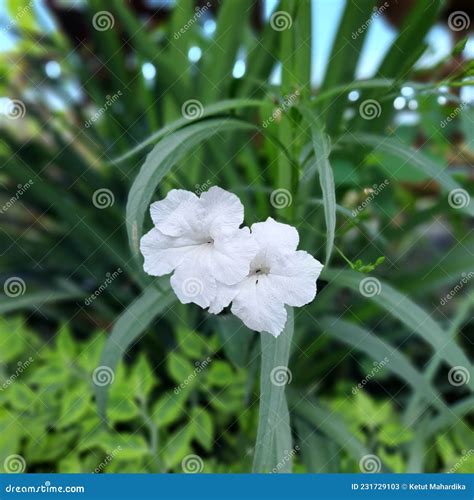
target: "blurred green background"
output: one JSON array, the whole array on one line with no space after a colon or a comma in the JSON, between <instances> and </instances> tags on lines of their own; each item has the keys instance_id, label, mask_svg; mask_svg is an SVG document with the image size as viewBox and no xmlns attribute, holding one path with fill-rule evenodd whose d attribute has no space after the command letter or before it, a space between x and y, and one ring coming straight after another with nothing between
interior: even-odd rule
<instances>
[{"instance_id":1,"label":"blurred green background","mask_svg":"<svg viewBox=\"0 0 474 500\"><path fill-rule=\"evenodd\" d=\"M474 148L472 3L460 1L290 0L130 1L3 0L0 10L0 279L0 466L6 472L250 472L258 423L259 375L259 336L225 313L215 318L193 305L180 305L165 283L144 275L128 244L126 207L131 186L154 144L163 172L152 199L157 201L175 186L201 193L216 184L239 195L245 204L247 225L270 215L299 228L301 247L322 261L333 255L318 283L319 293L314 303L295 311L295 330L287 391L294 447L282 455L277 472L290 469L296 472L474 472L472 371L474 246L472 200ZM104 405L108 388L107 426L98 412L97 397Z\"/></svg>"}]
</instances>

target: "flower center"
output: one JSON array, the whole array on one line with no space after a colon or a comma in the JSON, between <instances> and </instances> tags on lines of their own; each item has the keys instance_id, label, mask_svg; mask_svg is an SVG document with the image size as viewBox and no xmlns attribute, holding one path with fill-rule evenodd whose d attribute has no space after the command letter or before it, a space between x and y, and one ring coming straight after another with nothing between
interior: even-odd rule
<instances>
[{"instance_id":1,"label":"flower center","mask_svg":"<svg viewBox=\"0 0 474 500\"><path fill-rule=\"evenodd\" d=\"M251 271L251 275L256 277L257 278L255 282L255 284L258 284L260 275L261 276L268 275L270 271L271 270L267 267L263 266L260 266Z\"/></svg>"}]
</instances>

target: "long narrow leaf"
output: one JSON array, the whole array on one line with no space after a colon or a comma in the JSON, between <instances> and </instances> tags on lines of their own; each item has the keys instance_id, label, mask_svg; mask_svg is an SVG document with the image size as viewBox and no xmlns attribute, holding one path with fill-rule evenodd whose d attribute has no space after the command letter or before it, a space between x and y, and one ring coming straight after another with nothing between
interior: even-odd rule
<instances>
[{"instance_id":1,"label":"long narrow leaf","mask_svg":"<svg viewBox=\"0 0 474 500\"><path fill-rule=\"evenodd\" d=\"M383 340L361 327L337 318L330 317L320 320L320 324L324 329L325 333L354 348L369 355L374 361L379 362L387 358L388 360L384 367L399 377L412 387L414 391L420 390L424 398L428 400L434 407L443 410L447 409L444 404L441 396L432 386L428 379L422 375L396 347L391 346Z\"/></svg>"},{"instance_id":2,"label":"long narrow leaf","mask_svg":"<svg viewBox=\"0 0 474 500\"><path fill-rule=\"evenodd\" d=\"M288 319L284 330L277 339L267 333L261 334L261 373L259 421L253 468L253 472L269 472L277 467L278 463L289 449L279 449L282 445L287 446L291 439L291 431L287 415L288 410L285 395L285 384L291 375L288 369L288 363L294 326L292 309L288 307ZM278 440L276 436L277 431L279 435Z\"/></svg>"},{"instance_id":3,"label":"long narrow leaf","mask_svg":"<svg viewBox=\"0 0 474 500\"><path fill-rule=\"evenodd\" d=\"M444 170L439 168L435 163L420 152L413 149L397 139L380 136L372 134L358 133L345 135L340 138L341 143L368 147L380 152L396 156L406 163L411 165L424 174L437 181L445 192L449 192L453 190L462 187ZM462 209L469 215L474 216L474 203L469 203Z\"/></svg>"},{"instance_id":4,"label":"long narrow leaf","mask_svg":"<svg viewBox=\"0 0 474 500\"><path fill-rule=\"evenodd\" d=\"M470 367L471 363L459 346L448 338L437 322L420 307L403 294L393 288L385 282L372 277L368 277L351 271L324 268L323 277L340 286L345 286L365 295L407 326L431 345L436 352L452 366L460 366ZM474 387L474 380L469 386Z\"/></svg>"},{"instance_id":5,"label":"long narrow leaf","mask_svg":"<svg viewBox=\"0 0 474 500\"><path fill-rule=\"evenodd\" d=\"M320 184L322 192L326 227L326 265L329 263L333 248L335 235L336 217L336 202L334 178L332 168L329 161L329 157L331 149L329 138L324 132L312 115L310 111L304 109L304 115L311 127L311 134L314 151L316 168L319 174Z\"/></svg>"},{"instance_id":6,"label":"long narrow leaf","mask_svg":"<svg viewBox=\"0 0 474 500\"><path fill-rule=\"evenodd\" d=\"M121 163L138 154L150 145L155 143L164 137L177 130L189 124L189 118L183 117L164 127L151 135L146 139L123 155L114 159L109 162L112 165ZM267 103L265 101L246 99L234 99L232 100L224 100L214 104L202 108L202 113L200 113L200 118L204 118L221 113L236 109L251 107L258 107Z\"/></svg>"},{"instance_id":7,"label":"long narrow leaf","mask_svg":"<svg viewBox=\"0 0 474 500\"><path fill-rule=\"evenodd\" d=\"M176 300L175 295L169 291L163 292L151 286L141 294L122 314L117 320L103 350L98 369L113 373L118 363L121 359L126 351L150 325L152 321ZM95 391L99 414L104 419L106 419L106 408L108 396L108 384L96 384Z\"/></svg>"}]
</instances>

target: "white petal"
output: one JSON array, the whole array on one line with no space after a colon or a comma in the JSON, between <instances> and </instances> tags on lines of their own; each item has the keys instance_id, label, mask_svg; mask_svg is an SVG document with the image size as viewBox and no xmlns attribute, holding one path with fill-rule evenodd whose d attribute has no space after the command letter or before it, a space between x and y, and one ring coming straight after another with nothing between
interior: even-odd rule
<instances>
[{"instance_id":1,"label":"white petal","mask_svg":"<svg viewBox=\"0 0 474 500\"><path fill-rule=\"evenodd\" d=\"M249 228L241 228L243 229L234 230L230 236L226 236L216 237L213 244L212 265L212 271L217 281L230 285L236 284L245 278L249 273L250 263L257 253L258 248L256 243L251 236Z\"/></svg>"},{"instance_id":2,"label":"white petal","mask_svg":"<svg viewBox=\"0 0 474 500\"><path fill-rule=\"evenodd\" d=\"M283 303L276 299L275 294L270 282L266 276L259 276L258 278L250 277L244 280L239 286L239 292L233 301L231 310L233 314L240 318L247 327L258 332L268 332L276 337L283 331L287 317L286 309Z\"/></svg>"},{"instance_id":3,"label":"white petal","mask_svg":"<svg viewBox=\"0 0 474 500\"><path fill-rule=\"evenodd\" d=\"M194 303L206 309L215 300L217 287L216 281L212 275L209 256L210 252L201 245L198 250L187 255L185 260L180 264L171 278L170 282L173 289L181 303L185 304L190 303Z\"/></svg>"},{"instance_id":4,"label":"white petal","mask_svg":"<svg viewBox=\"0 0 474 500\"><path fill-rule=\"evenodd\" d=\"M170 236L179 236L196 230L196 226L202 216L199 212L200 202L198 197L191 191L172 189L163 200L153 203L150 207L150 212L154 225L164 234Z\"/></svg>"},{"instance_id":5,"label":"white petal","mask_svg":"<svg viewBox=\"0 0 474 500\"><path fill-rule=\"evenodd\" d=\"M315 298L316 292L316 282L323 268L322 264L305 251L296 251L273 259L268 277L269 282L273 290L277 300L291 306L300 307L311 302Z\"/></svg>"},{"instance_id":6,"label":"white petal","mask_svg":"<svg viewBox=\"0 0 474 500\"><path fill-rule=\"evenodd\" d=\"M219 314L223 309L229 305L234 298L238 292L238 285L227 285L217 282L216 295L214 299L211 303L208 311L213 314Z\"/></svg>"},{"instance_id":7,"label":"white petal","mask_svg":"<svg viewBox=\"0 0 474 500\"><path fill-rule=\"evenodd\" d=\"M279 251L295 251L299 242L299 236L297 230L292 226L277 222L273 218L269 217L266 221L260 223L256 223L251 226L252 235L254 236L262 251L271 253L276 249Z\"/></svg>"},{"instance_id":8,"label":"white petal","mask_svg":"<svg viewBox=\"0 0 474 500\"><path fill-rule=\"evenodd\" d=\"M178 238L174 238L163 234L155 228L153 228L141 238L140 245L140 249L144 259L144 271L148 274L154 276L161 276L171 273L176 267L182 263L184 258L197 247L197 242L192 239L182 237Z\"/></svg>"},{"instance_id":9,"label":"white petal","mask_svg":"<svg viewBox=\"0 0 474 500\"><path fill-rule=\"evenodd\" d=\"M210 231L213 236L220 232L227 233L236 229L243 223L244 215L244 208L239 198L234 194L224 190L217 186L213 186L206 192L202 193L200 198L202 206L206 214L204 224Z\"/></svg>"}]
</instances>

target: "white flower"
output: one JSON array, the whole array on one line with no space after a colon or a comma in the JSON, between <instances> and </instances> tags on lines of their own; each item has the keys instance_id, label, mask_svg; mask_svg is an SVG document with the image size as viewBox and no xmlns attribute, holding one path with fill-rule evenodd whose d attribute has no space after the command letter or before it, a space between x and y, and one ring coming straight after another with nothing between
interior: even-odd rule
<instances>
[{"instance_id":1,"label":"white flower","mask_svg":"<svg viewBox=\"0 0 474 500\"><path fill-rule=\"evenodd\" d=\"M287 317L285 305L299 307L311 302L316 297L316 281L322 269L323 265L306 252L296 250L299 242L299 236L297 230L293 227L268 218L265 222L253 224L251 228L253 238L259 246L258 252L250 264L250 271L247 277L238 284L231 287L226 287L227 294L231 296L232 304L231 312L241 319L248 328L261 332L268 332L277 337L282 331L285 325ZM230 297L226 296L224 302Z\"/></svg>"},{"instance_id":2,"label":"white flower","mask_svg":"<svg viewBox=\"0 0 474 500\"><path fill-rule=\"evenodd\" d=\"M164 200L151 204L150 211L155 227L141 238L140 248L144 258L144 271L153 276L161 276L175 272L171 278L171 286L182 303L194 302L204 308L211 306L213 310L227 306L230 302L225 303L225 294L216 295L221 286L233 285L241 281L249 272L250 262L256 254L257 248L248 228L239 229L244 217L244 208L237 196L218 187L213 187L199 197L193 193L183 190L171 190Z\"/></svg>"}]
</instances>

